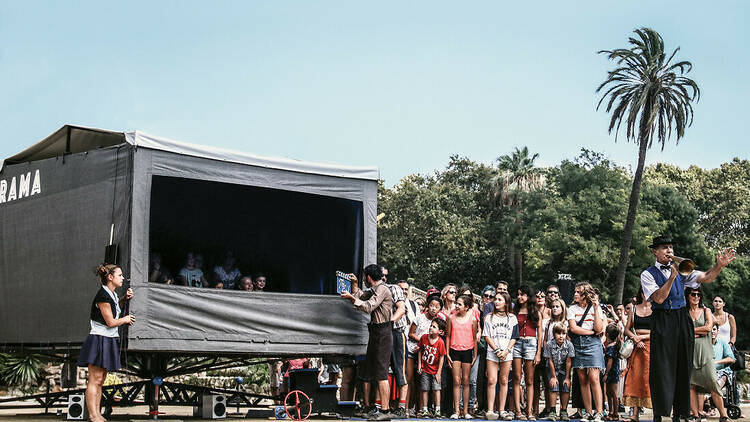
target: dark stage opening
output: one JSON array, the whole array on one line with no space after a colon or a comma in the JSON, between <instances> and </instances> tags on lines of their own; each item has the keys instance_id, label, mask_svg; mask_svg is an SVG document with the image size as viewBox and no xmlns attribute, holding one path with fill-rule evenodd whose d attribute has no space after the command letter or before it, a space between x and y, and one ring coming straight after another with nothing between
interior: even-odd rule
<instances>
[{"instance_id":1,"label":"dark stage opening","mask_svg":"<svg viewBox=\"0 0 750 422\"><path fill-rule=\"evenodd\" d=\"M215 266L223 264L224 253L232 251L243 276L264 273L268 281L266 291L325 294L336 294L335 271L354 272L362 266L363 238L363 203L357 201L282 190L172 177L154 176L152 182L150 218L150 252L158 252L162 258L162 264L176 277L183 266L188 252L201 253L204 258L203 272L209 279Z\"/></svg>"}]
</instances>

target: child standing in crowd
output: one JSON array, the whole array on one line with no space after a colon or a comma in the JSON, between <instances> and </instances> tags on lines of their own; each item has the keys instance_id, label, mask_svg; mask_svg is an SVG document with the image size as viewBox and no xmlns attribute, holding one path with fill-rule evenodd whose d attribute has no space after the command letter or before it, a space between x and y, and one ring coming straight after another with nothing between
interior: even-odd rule
<instances>
[{"instance_id":1,"label":"child standing in crowd","mask_svg":"<svg viewBox=\"0 0 750 422\"><path fill-rule=\"evenodd\" d=\"M407 375L418 367L418 344L424 334L428 334L432 321L435 319L442 308L442 302L438 294L434 294L427 297L426 301L428 305L425 313L418 312L411 324L409 330L407 346ZM420 377L418 375L413 377L415 380L414 384L415 390L413 391L418 391ZM418 398L419 394L411 395L410 393L410 397Z\"/></svg>"},{"instance_id":2,"label":"child standing in crowd","mask_svg":"<svg viewBox=\"0 0 750 422\"><path fill-rule=\"evenodd\" d=\"M478 328L478 324L472 313L469 312L473 305L473 300L471 296L465 295L459 297L456 301L456 314L448 319L447 328L447 337L446 342L449 346L448 361L451 367L453 378L453 398L454 412L449 418L458 419L460 415L467 420L473 417L468 413L469 397L469 382L471 367L476 358L477 348L476 335ZM459 393L462 393L463 403L463 412L459 408Z\"/></svg>"},{"instance_id":3,"label":"child standing in crowd","mask_svg":"<svg viewBox=\"0 0 750 422\"><path fill-rule=\"evenodd\" d=\"M547 325L544 325L545 329L544 337L543 339L545 344L549 341L554 339L554 334L553 329L555 324L560 324L565 328L567 333L568 328L567 313L567 308L563 300L558 298L554 298L549 301L550 318L547 321Z\"/></svg>"},{"instance_id":4,"label":"child standing in crowd","mask_svg":"<svg viewBox=\"0 0 750 422\"><path fill-rule=\"evenodd\" d=\"M445 345L441 337L444 332L446 324L442 319L434 318L430 324L428 333L421 336L417 346L418 362L419 383L421 391L421 417L428 418L432 417L436 418L440 418L440 410L441 376L444 358L446 354ZM428 392L433 391L433 401L435 405L435 410L431 415L428 409Z\"/></svg>"},{"instance_id":5,"label":"child standing in crowd","mask_svg":"<svg viewBox=\"0 0 750 422\"><path fill-rule=\"evenodd\" d=\"M618 407L619 409L619 402L617 394L618 385L620 374L620 369L619 365L620 355L619 351L621 346L619 326L614 323L608 325L606 329L605 360L606 367L603 377L605 385L608 407L608 416L604 419L614 421L619 420Z\"/></svg>"},{"instance_id":6,"label":"child standing in crowd","mask_svg":"<svg viewBox=\"0 0 750 422\"><path fill-rule=\"evenodd\" d=\"M518 321L519 331L519 340L515 343L513 353L513 388L516 414L519 420L536 419L532 408L534 392L533 385L534 368L541 360L542 342L541 315L538 310L533 289L527 285L521 285L518 290L518 294L513 311ZM521 377L523 373L525 377L527 411L528 416L522 414L521 407Z\"/></svg>"},{"instance_id":7,"label":"child standing in crowd","mask_svg":"<svg viewBox=\"0 0 750 422\"><path fill-rule=\"evenodd\" d=\"M599 336L605 329L603 312L600 307L598 297L589 283L584 282L576 284L574 296L574 304L569 307L567 316L571 341L575 349L575 356L573 360L573 368L577 369L582 401L587 414L592 415L595 422L601 422L603 406L600 374L604 367L604 360L602 344Z\"/></svg>"},{"instance_id":8,"label":"child standing in crowd","mask_svg":"<svg viewBox=\"0 0 750 422\"><path fill-rule=\"evenodd\" d=\"M505 412L508 386L508 377L513 356L512 350L516 341L519 337L517 318L510 310L510 296L506 293L496 293L494 300L494 311L485 317L484 326L484 337L488 348L486 360L487 364L487 402L488 410L485 417L489 420L497 420L499 416L504 420L513 420L513 415ZM496 392L496 387L498 380L498 369L500 386L498 394L498 409L499 413L494 411Z\"/></svg>"},{"instance_id":9,"label":"child standing in crowd","mask_svg":"<svg viewBox=\"0 0 750 422\"><path fill-rule=\"evenodd\" d=\"M568 421L569 417L567 411L567 407L569 398L571 383L571 378L572 358L576 355L572 344L567 338L567 330L566 326L558 322L552 324L553 337L545 343L544 356L547 360L547 376L550 394L549 412L546 419L554 421L557 419L555 411L555 406L558 393L560 394L560 413L559 417L561 421Z\"/></svg>"}]
</instances>

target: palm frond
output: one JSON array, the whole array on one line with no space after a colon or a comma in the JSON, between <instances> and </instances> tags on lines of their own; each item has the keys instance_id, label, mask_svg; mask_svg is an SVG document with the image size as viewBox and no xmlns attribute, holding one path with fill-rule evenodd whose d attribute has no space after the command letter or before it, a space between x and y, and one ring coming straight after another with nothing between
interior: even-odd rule
<instances>
[{"instance_id":1,"label":"palm frond","mask_svg":"<svg viewBox=\"0 0 750 422\"><path fill-rule=\"evenodd\" d=\"M598 51L616 64L616 68L608 72L604 81L598 85L595 92L601 95L596 107L597 111L606 103L605 111L612 114L608 129L609 133L615 132L615 142L623 124L626 139L635 143L646 142L649 148L655 139L663 149L666 142L675 134L677 143L684 135L686 127L692 125L694 115L692 104L700 99L700 90L696 82L686 76L692 69L692 63L685 60L672 63L680 49L676 48L669 56L665 52L663 37L652 29L643 27L634 30L634 34L628 38L629 47Z\"/></svg>"}]
</instances>

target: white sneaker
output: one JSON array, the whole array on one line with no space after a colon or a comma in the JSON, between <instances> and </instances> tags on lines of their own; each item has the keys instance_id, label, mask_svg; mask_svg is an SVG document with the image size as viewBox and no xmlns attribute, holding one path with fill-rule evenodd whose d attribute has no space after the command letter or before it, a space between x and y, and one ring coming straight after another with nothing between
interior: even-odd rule
<instances>
[{"instance_id":1,"label":"white sneaker","mask_svg":"<svg viewBox=\"0 0 750 422\"><path fill-rule=\"evenodd\" d=\"M496 412L492 411L487 411L485 415L487 420L497 420L499 416L500 415Z\"/></svg>"},{"instance_id":2,"label":"white sneaker","mask_svg":"<svg viewBox=\"0 0 750 422\"><path fill-rule=\"evenodd\" d=\"M457 413L453 413L450 417L450 419L459 419L459 417Z\"/></svg>"},{"instance_id":3,"label":"white sneaker","mask_svg":"<svg viewBox=\"0 0 750 422\"><path fill-rule=\"evenodd\" d=\"M473 417L470 413L466 413L463 418L464 419L473 419Z\"/></svg>"},{"instance_id":4,"label":"white sneaker","mask_svg":"<svg viewBox=\"0 0 750 422\"><path fill-rule=\"evenodd\" d=\"M602 422L602 417L601 413L595 412L592 420L595 422Z\"/></svg>"}]
</instances>

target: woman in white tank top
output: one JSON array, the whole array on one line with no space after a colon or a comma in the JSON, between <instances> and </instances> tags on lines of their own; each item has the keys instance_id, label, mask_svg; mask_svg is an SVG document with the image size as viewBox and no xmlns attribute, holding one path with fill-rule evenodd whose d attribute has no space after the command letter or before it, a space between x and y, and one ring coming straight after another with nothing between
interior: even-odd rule
<instances>
[{"instance_id":1,"label":"woman in white tank top","mask_svg":"<svg viewBox=\"0 0 750 422\"><path fill-rule=\"evenodd\" d=\"M722 296L717 295L713 300L713 306L714 310L713 314L715 321L718 325L718 333L717 338L722 339L731 345L734 345L736 340L736 324L734 316L724 311L724 308L726 303Z\"/></svg>"}]
</instances>

